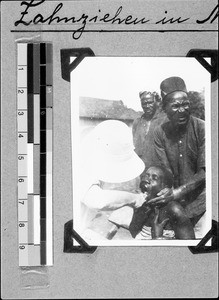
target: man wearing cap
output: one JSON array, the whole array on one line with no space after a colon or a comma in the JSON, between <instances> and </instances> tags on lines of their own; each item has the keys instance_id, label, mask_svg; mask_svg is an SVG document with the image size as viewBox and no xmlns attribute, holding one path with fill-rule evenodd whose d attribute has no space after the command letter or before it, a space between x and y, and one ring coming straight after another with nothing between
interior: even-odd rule
<instances>
[{"instance_id":1,"label":"man wearing cap","mask_svg":"<svg viewBox=\"0 0 219 300\"><path fill-rule=\"evenodd\" d=\"M172 200L176 200L180 202L189 217L195 225L204 214L206 209L205 184L205 122L190 115L190 104L185 83L180 77L171 77L164 80L160 85L163 108L166 113L169 120L155 129L154 134L155 160L163 166L171 171L174 177L174 189L165 189L158 194L158 197L151 201L154 205L162 205Z\"/></svg>"},{"instance_id":2,"label":"man wearing cap","mask_svg":"<svg viewBox=\"0 0 219 300\"><path fill-rule=\"evenodd\" d=\"M165 114L160 108L159 101L160 103L160 96L155 92L143 91L139 93L142 108L144 112L142 116L134 121L132 129L134 142L135 150L139 157L144 161L146 169L147 170L149 166L153 164L153 154L154 150L153 143L153 138L154 140L153 133L155 128L162 123L163 123L166 118Z\"/></svg>"}]
</instances>

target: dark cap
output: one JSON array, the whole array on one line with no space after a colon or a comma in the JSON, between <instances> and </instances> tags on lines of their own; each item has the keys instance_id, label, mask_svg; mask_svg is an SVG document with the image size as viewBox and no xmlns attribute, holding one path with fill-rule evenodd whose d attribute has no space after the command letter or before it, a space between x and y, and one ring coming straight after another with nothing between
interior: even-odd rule
<instances>
[{"instance_id":1,"label":"dark cap","mask_svg":"<svg viewBox=\"0 0 219 300\"><path fill-rule=\"evenodd\" d=\"M163 99L169 94L173 92L180 91L186 92L187 94L187 91L185 83L183 79L179 77L169 77L161 82L160 86L162 99Z\"/></svg>"}]
</instances>

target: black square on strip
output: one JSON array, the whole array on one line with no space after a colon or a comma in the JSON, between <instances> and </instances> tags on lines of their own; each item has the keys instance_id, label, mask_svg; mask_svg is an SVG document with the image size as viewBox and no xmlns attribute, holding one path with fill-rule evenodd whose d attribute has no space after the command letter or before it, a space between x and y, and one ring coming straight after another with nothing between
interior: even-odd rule
<instances>
[{"instance_id":1,"label":"black square on strip","mask_svg":"<svg viewBox=\"0 0 219 300\"><path fill-rule=\"evenodd\" d=\"M40 66L40 85L46 85L46 66Z\"/></svg>"},{"instance_id":2,"label":"black square on strip","mask_svg":"<svg viewBox=\"0 0 219 300\"><path fill-rule=\"evenodd\" d=\"M40 175L46 175L46 153L41 153L40 156Z\"/></svg>"},{"instance_id":3,"label":"black square on strip","mask_svg":"<svg viewBox=\"0 0 219 300\"><path fill-rule=\"evenodd\" d=\"M46 176L44 175L40 175L40 197L46 197Z\"/></svg>"},{"instance_id":4,"label":"black square on strip","mask_svg":"<svg viewBox=\"0 0 219 300\"><path fill-rule=\"evenodd\" d=\"M28 143L33 143L34 139L34 107L33 98L34 100L33 94L28 94L27 101L27 105L28 121Z\"/></svg>"},{"instance_id":5,"label":"black square on strip","mask_svg":"<svg viewBox=\"0 0 219 300\"><path fill-rule=\"evenodd\" d=\"M41 239L40 248L40 264L42 265L46 265L46 241L42 241ZM44 227L41 227L41 231L42 229Z\"/></svg>"},{"instance_id":6,"label":"black square on strip","mask_svg":"<svg viewBox=\"0 0 219 300\"><path fill-rule=\"evenodd\" d=\"M40 216L41 220L42 218L46 218L46 198L45 197L41 197L40 200Z\"/></svg>"},{"instance_id":7,"label":"black square on strip","mask_svg":"<svg viewBox=\"0 0 219 300\"><path fill-rule=\"evenodd\" d=\"M41 43L40 46L40 64L46 64L46 44L45 43Z\"/></svg>"},{"instance_id":8,"label":"black square on strip","mask_svg":"<svg viewBox=\"0 0 219 300\"><path fill-rule=\"evenodd\" d=\"M40 240L45 242L46 240L46 219L45 218L40 220L41 232L41 236Z\"/></svg>"},{"instance_id":9,"label":"black square on strip","mask_svg":"<svg viewBox=\"0 0 219 300\"><path fill-rule=\"evenodd\" d=\"M40 153L45 153L46 151L46 130L41 130L40 133Z\"/></svg>"},{"instance_id":10,"label":"black square on strip","mask_svg":"<svg viewBox=\"0 0 219 300\"><path fill-rule=\"evenodd\" d=\"M46 86L44 85L45 86L40 86L40 108L46 108Z\"/></svg>"},{"instance_id":11,"label":"black square on strip","mask_svg":"<svg viewBox=\"0 0 219 300\"><path fill-rule=\"evenodd\" d=\"M40 130L46 130L46 109L40 109Z\"/></svg>"},{"instance_id":12,"label":"black square on strip","mask_svg":"<svg viewBox=\"0 0 219 300\"><path fill-rule=\"evenodd\" d=\"M28 78L27 82L27 86L28 94L32 94L33 92L33 43L32 45L31 43L27 45L27 80Z\"/></svg>"}]
</instances>

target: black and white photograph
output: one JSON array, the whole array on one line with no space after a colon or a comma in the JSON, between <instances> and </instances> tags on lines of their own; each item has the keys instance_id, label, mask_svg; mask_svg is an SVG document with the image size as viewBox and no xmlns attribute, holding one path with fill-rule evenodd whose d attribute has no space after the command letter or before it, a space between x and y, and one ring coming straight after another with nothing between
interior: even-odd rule
<instances>
[{"instance_id":1,"label":"black and white photograph","mask_svg":"<svg viewBox=\"0 0 219 300\"><path fill-rule=\"evenodd\" d=\"M73 206L73 227L89 245L104 246L192 246L197 245L211 228L211 162L210 75L195 58L167 57L86 57L71 73L71 127Z\"/></svg>"}]
</instances>

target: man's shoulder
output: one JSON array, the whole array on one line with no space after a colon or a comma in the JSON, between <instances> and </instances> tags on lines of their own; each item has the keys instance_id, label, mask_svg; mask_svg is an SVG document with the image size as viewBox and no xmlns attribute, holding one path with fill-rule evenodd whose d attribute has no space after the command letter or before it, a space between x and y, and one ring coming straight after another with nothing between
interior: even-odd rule
<instances>
[{"instance_id":1,"label":"man's shoulder","mask_svg":"<svg viewBox=\"0 0 219 300\"><path fill-rule=\"evenodd\" d=\"M166 113L162 110L158 110L155 114L155 115L152 120L154 123L161 124L163 123L168 119Z\"/></svg>"},{"instance_id":2,"label":"man's shoulder","mask_svg":"<svg viewBox=\"0 0 219 300\"><path fill-rule=\"evenodd\" d=\"M142 118L143 113L142 115L138 117L135 119L134 118L133 124L138 123L139 123L139 122Z\"/></svg>"},{"instance_id":3,"label":"man's shoulder","mask_svg":"<svg viewBox=\"0 0 219 300\"><path fill-rule=\"evenodd\" d=\"M168 128L169 130L170 122L168 119L169 118L166 118L162 119L162 120L159 124L158 123L154 130L154 133L158 135L163 135L166 131Z\"/></svg>"},{"instance_id":4,"label":"man's shoulder","mask_svg":"<svg viewBox=\"0 0 219 300\"><path fill-rule=\"evenodd\" d=\"M193 116L191 116L191 120L190 124L193 126L190 126L189 132L194 132L196 137L202 140L205 136L205 121L201 119L197 118Z\"/></svg>"},{"instance_id":5,"label":"man's shoulder","mask_svg":"<svg viewBox=\"0 0 219 300\"><path fill-rule=\"evenodd\" d=\"M135 130L141 122L142 116L137 117L136 119L134 119L132 127L134 131Z\"/></svg>"},{"instance_id":6,"label":"man's shoulder","mask_svg":"<svg viewBox=\"0 0 219 300\"><path fill-rule=\"evenodd\" d=\"M194 116L191 116L191 121L195 124L202 126L205 126L205 121L201 119Z\"/></svg>"}]
</instances>

